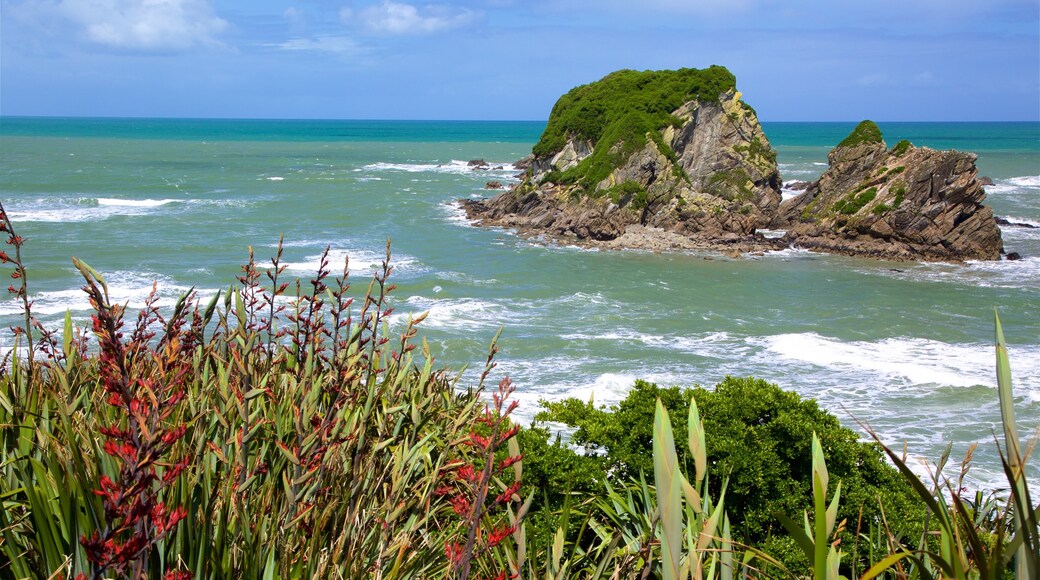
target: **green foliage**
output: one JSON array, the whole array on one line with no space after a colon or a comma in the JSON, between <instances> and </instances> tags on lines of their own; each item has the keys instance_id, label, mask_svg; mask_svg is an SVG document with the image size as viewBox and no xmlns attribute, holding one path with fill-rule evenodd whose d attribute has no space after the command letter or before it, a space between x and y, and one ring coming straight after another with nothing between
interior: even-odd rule
<instances>
[{"instance_id":1,"label":"green foliage","mask_svg":"<svg viewBox=\"0 0 1040 580\"><path fill-rule=\"evenodd\" d=\"M874 215L880 216L891 210L892 206L884 203L880 203L871 210Z\"/></svg>"},{"instance_id":2,"label":"green foliage","mask_svg":"<svg viewBox=\"0 0 1040 580\"><path fill-rule=\"evenodd\" d=\"M599 458L582 455L576 452L557 437L551 442L549 428L536 424L521 430L518 436L519 444L524 456L523 465L523 485L520 496L527 497L533 493L535 502L527 517L528 539L533 549L546 548L551 545L554 534L563 523L561 513L565 506L597 494L602 490L606 475L603 462ZM572 532L568 537L573 541L575 536Z\"/></svg>"},{"instance_id":3,"label":"green foliage","mask_svg":"<svg viewBox=\"0 0 1040 580\"><path fill-rule=\"evenodd\" d=\"M829 505L826 499L829 482L829 474L818 436L813 432L812 461L813 518L811 523L806 510L803 525L799 525L795 520L783 514L778 514L781 523L801 549L803 554L812 567L812 579L817 580L837 580L839 576L839 564L843 554L838 548L839 542L831 543L834 535L842 484L838 482Z\"/></svg>"},{"instance_id":4,"label":"green foliage","mask_svg":"<svg viewBox=\"0 0 1040 580\"><path fill-rule=\"evenodd\" d=\"M593 154L565 173L563 182L580 183L589 190L609 175L610 171L633 152L643 148L648 134L657 134L662 128L680 123L672 113L689 100L708 102L718 101L721 95L735 88L735 77L722 66L713 66L706 69L682 69L674 71L617 71L596 82L574 88L559 99L552 109L545 132L532 150L538 156L551 156L563 148L570 136L594 143ZM659 150L668 157L670 148L657 138Z\"/></svg>"},{"instance_id":5,"label":"green foliage","mask_svg":"<svg viewBox=\"0 0 1040 580\"><path fill-rule=\"evenodd\" d=\"M897 166L888 171L887 174L889 177L897 175L905 171L906 167L904 166Z\"/></svg>"},{"instance_id":6,"label":"green foliage","mask_svg":"<svg viewBox=\"0 0 1040 580\"><path fill-rule=\"evenodd\" d=\"M754 196L753 183L750 175L743 167L716 172L710 178L706 189L714 195L730 201L750 201Z\"/></svg>"},{"instance_id":7,"label":"green foliage","mask_svg":"<svg viewBox=\"0 0 1040 580\"><path fill-rule=\"evenodd\" d=\"M905 184L901 181L896 181L892 186L891 190L895 195L893 203L893 207L898 209L901 205L905 198L906 188Z\"/></svg>"},{"instance_id":8,"label":"green foliage","mask_svg":"<svg viewBox=\"0 0 1040 580\"><path fill-rule=\"evenodd\" d=\"M542 176L541 183L560 183L563 179L563 173L557 170L552 170L547 172Z\"/></svg>"},{"instance_id":9,"label":"green foliage","mask_svg":"<svg viewBox=\"0 0 1040 580\"><path fill-rule=\"evenodd\" d=\"M841 518L857 519L861 507L867 520L879 518L878 497L882 498L889 521L901 524L920 522L921 508L897 472L884 462L879 447L860 442L856 433L840 425L835 417L820 409L817 404L760 379L728 377L713 390L666 388L638 380L629 395L616 406L604 408L572 399L544 403L539 419L558 421L576 427L572 442L601 453L605 469L615 481L623 481L653 471L651 448L654 410L658 397L673 418L671 427L680 441L686 438L687 426L674 418L687 416L690 397L696 398L704 424L708 461L714 476L708 484L717 494L724 476L730 479L725 493L727 510L733 522L733 538L761 546L773 554L773 546L789 551L790 545L776 534L783 532L774 513L796 513L811 501L811 447L813 430L819 434L832 476L842 480L843 505L839 511ZM689 465L689 454L679 448L679 462Z\"/></svg>"},{"instance_id":10,"label":"green foliage","mask_svg":"<svg viewBox=\"0 0 1040 580\"><path fill-rule=\"evenodd\" d=\"M646 206L648 198L648 194L640 183L633 181L626 181L607 190L606 193L616 205L629 204L636 210L641 210Z\"/></svg>"},{"instance_id":11,"label":"green foliage","mask_svg":"<svg viewBox=\"0 0 1040 580\"><path fill-rule=\"evenodd\" d=\"M833 210L845 215L851 215L856 213L867 204L875 199L878 191L876 187L871 187L857 192L851 192L836 202L832 207Z\"/></svg>"},{"instance_id":12,"label":"green foliage","mask_svg":"<svg viewBox=\"0 0 1040 580\"><path fill-rule=\"evenodd\" d=\"M894 157L900 157L906 153L912 145L910 141L905 139L900 141L894 146L892 148L890 152Z\"/></svg>"},{"instance_id":13,"label":"green foliage","mask_svg":"<svg viewBox=\"0 0 1040 580\"><path fill-rule=\"evenodd\" d=\"M737 145L733 148L738 152L747 152L752 159L761 159L771 163L775 163L777 156L776 151L756 136L751 141L748 145Z\"/></svg>"},{"instance_id":14,"label":"green foliage","mask_svg":"<svg viewBox=\"0 0 1040 580\"><path fill-rule=\"evenodd\" d=\"M882 133L876 124L872 121L868 120L864 120L858 124L854 130L843 140L838 144L837 148L850 147L867 144L883 143Z\"/></svg>"}]
</instances>

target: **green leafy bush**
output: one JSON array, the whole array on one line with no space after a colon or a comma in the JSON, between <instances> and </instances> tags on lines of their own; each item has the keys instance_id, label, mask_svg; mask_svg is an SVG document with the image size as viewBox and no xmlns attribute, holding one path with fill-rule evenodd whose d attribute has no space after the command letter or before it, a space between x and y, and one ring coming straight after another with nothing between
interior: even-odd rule
<instances>
[{"instance_id":1,"label":"green leafy bush","mask_svg":"<svg viewBox=\"0 0 1040 580\"><path fill-rule=\"evenodd\" d=\"M854 130L842 141L838 144L837 148L850 147L867 144L883 143L883 136L878 126L873 121L865 120L858 124Z\"/></svg>"},{"instance_id":2,"label":"green leafy bush","mask_svg":"<svg viewBox=\"0 0 1040 580\"><path fill-rule=\"evenodd\" d=\"M845 215L851 215L856 213L866 205L875 199L878 191L876 187L871 187L857 192L851 192L835 203L831 209Z\"/></svg>"},{"instance_id":3,"label":"green leafy bush","mask_svg":"<svg viewBox=\"0 0 1040 580\"><path fill-rule=\"evenodd\" d=\"M840 425L837 419L815 404L764 380L728 377L713 390L702 389L664 388L638 380L629 395L615 407L599 407L574 399L544 403L538 419L556 421L576 427L572 442L597 452L612 480L621 481L652 472L652 426L656 401L659 397L670 414L677 440L685 440L687 429L683 419L688 413L690 396L696 399L705 426L708 461L715 479L709 482L717 495L723 477L730 478L726 493L726 508L733 522L734 538L776 551L794 553L792 544L772 538L784 535L774 513L795 513L811 499L811 450L813 430L819 434L832 476L843 481L841 516L855 522L862 508L867 522L879 518L878 497L882 499L890 522L919 522L924 510L900 475L884 461L880 447L861 442L856 433ZM680 463L690 460L680 448Z\"/></svg>"},{"instance_id":4,"label":"green leafy bush","mask_svg":"<svg viewBox=\"0 0 1040 580\"><path fill-rule=\"evenodd\" d=\"M891 150L891 154L896 157L900 157L906 153L912 146L910 141L905 139L898 142Z\"/></svg>"}]
</instances>

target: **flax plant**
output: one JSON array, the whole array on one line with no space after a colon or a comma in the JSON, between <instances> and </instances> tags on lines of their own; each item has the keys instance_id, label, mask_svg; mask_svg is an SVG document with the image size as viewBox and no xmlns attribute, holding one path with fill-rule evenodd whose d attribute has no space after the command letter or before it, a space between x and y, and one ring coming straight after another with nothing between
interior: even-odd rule
<instances>
[{"instance_id":1,"label":"flax plant","mask_svg":"<svg viewBox=\"0 0 1040 580\"><path fill-rule=\"evenodd\" d=\"M658 516L660 521L662 576L665 580L716 578L731 578L734 571L733 548L724 511L724 488L717 501L712 500L706 486L707 464L704 431L695 400L691 399L688 421L688 444L694 463L694 484L680 472L671 422L662 402L657 399L653 435L653 452ZM722 536L715 536L721 530Z\"/></svg>"},{"instance_id":2,"label":"flax plant","mask_svg":"<svg viewBox=\"0 0 1040 580\"><path fill-rule=\"evenodd\" d=\"M942 474L949 455L949 447L930 474L931 486L922 481L908 468L905 453L901 455L882 445L887 455L912 485L927 506L934 531L922 538L917 546L895 550L869 569L862 577L869 580L896 566L897 577L920 578L949 578L959 580L995 580L1003 577L1010 567L1016 579L1040 578L1040 508L1033 504L1024 469L1036 441L1032 441L1023 447L1017 433L1009 358L999 315L995 314L996 374L1005 445L995 442L1007 480L1010 497L1003 507L982 508L981 494L973 499L963 497L964 481L969 470L974 446L968 451L955 480ZM880 443L878 435L868 428L868 432Z\"/></svg>"},{"instance_id":3,"label":"flax plant","mask_svg":"<svg viewBox=\"0 0 1040 580\"><path fill-rule=\"evenodd\" d=\"M480 383L465 389L456 374L437 368L427 344L414 344L423 315L408 319L398 336L390 331L390 248L355 312L346 268L329 283L328 249L315 276L287 299L280 246L266 273L250 255L237 284L202 304L194 290L181 298L167 318L149 300L128 338L121 335L122 306L109 303L103 276L82 262L75 263L87 281L99 341L89 354L81 333L67 315L61 355L38 359L30 370L16 353L0 375L0 427L4 441L0 525L0 576L260 578L400 578L460 576L444 551L444 545L465 542L467 532L454 522L451 501L437 492L460 466L487 463L486 450L472 445L473 425L489 419L482 402L483 379L493 367L494 345ZM513 502L520 471L513 483L499 483L506 461L468 490L496 507ZM515 535L489 528L499 536L482 536L475 572L488 575L506 549L515 554ZM513 440L507 409L501 408L494 449ZM521 525L524 510L509 509L507 530ZM41 394L34 403L22 395L31 387Z\"/></svg>"}]
</instances>

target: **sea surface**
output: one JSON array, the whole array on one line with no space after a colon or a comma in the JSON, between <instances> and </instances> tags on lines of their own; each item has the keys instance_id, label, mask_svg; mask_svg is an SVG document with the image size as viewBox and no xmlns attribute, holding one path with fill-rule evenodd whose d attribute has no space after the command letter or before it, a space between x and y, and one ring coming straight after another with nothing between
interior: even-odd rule
<instances>
[{"instance_id":1,"label":"sea surface","mask_svg":"<svg viewBox=\"0 0 1040 580\"><path fill-rule=\"evenodd\" d=\"M0 197L19 233L29 240L24 250L37 317L55 327L68 309L79 322L88 320L87 300L70 258L76 256L104 273L115 299L139 307L155 281L164 308L193 286L205 297L233 283L251 245L261 263L271 256L281 234L291 274L308 279L327 245L338 268L348 254L355 287L362 290L390 238L395 266L397 327L409 313L430 312L422 327L440 364L466 371L463 382L472 381L495 334L502 329L496 378L508 373L518 387L520 420L530 421L541 400L573 396L607 405L621 400L637 377L668 385L713 385L727 375L756 375L815 400L857 431L857 420L871 425L888 444L907 447L914 460L935 460L950 442L955 463L973 442L981 442L971 474L979 487L998 488L1003 480L992 440L1001 430L994 374L993 309L998 307L1009 342L1020 430L1025 438L1040 429L1040 229L1009 227L1002 230L1006 250L1020 252L1021 261L974 262L963 265L895 263L826 255L795 249L731 260L721 255L594 251L524 240L505 230L474 228L459 210L457 199L487 196L486 181L512 182L517 171L510 164L527 154L545 126L536 122L275 121L15 118L0 117ZM985 190L996 215L1040 227L1040 123L879 123L890 146L905 137L918 145L974 151L981 173L995 182ZM815 179L825 168L827 151L853 129L854 123L764 123L786 182ZM0 347L8 350L20 313L18 304L5 297L0 303ZM466 161L485 158L492 169L474 172ZM1034 486L1040 483L1040 460L1034 456L1030 473Z\"/></svg>"}]
</instances>

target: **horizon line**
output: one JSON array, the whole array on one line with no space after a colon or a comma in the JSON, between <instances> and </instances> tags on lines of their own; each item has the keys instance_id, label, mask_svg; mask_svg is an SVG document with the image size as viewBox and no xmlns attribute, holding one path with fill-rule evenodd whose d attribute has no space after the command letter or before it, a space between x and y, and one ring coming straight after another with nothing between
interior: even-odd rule
<instances>
[{"instance_id":1,"label":"horizon line","mask_svg":"<svg viewBox=\"0 0 1040 580\"><path fill-rule=\"evenodd\" d=\"M398 119L380 118L316 117L215 117L175 116L127 116L107 115L101 116L79 115L13 115L0 113L0 119L106 120L205 121L287 121L342 122L417 122L444 122L477 123L485 122L498 123L547 123L549 119L493 119L425 118L402 118ZM996 120L877 120L869 119L877 123L929 123L940 124L1007 123L1040 123L1040 119ZM809 119L793 120L768 120L759 118L760 123L831 123L835 124L858 123L865 119L837 120L813 120Z\"/></svg>"}]
</instances>

